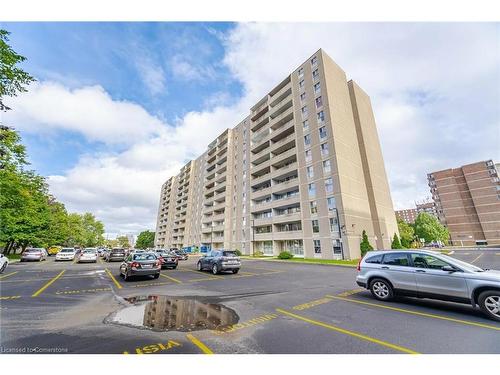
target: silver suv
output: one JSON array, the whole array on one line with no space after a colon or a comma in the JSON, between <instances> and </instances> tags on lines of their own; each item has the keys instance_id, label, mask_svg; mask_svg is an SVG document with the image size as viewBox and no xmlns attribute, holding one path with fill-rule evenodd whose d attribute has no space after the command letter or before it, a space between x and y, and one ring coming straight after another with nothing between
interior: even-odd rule
<instances>
[{"instance_id":1,"label":"silver suv","mask_svg":"<svg viewBox=\"0 0 500 375\"><path fill-rule=\"evenodd\" d=\"M482 269L473 265L433 251L407 250L408 251L395 250L391 251L370 251L360 261L357 268L359 273L356 279L357 284L370 290L373 296L378 300L389 301L396 295L443 300L462 303L470 303L475 309L478 304L483 312L492 319L500 321L500 271Z\"/></svg>"}]
</instances>

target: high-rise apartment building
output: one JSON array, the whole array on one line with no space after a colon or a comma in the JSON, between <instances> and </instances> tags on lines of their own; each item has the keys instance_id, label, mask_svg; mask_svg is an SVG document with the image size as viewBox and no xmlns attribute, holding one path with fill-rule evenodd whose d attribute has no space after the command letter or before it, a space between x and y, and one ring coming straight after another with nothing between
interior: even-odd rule
<instances>
[{"instance_id":1,"label":"high-rise apartment building","mask_svg":"<svg viewBox=\"0 0 500 375\"><path fill-rule=\"evenodd\" d=\"M435 217L438 218L437 210L434 202L429 200L421 202L415 202L416 208L404 209L395 211L396 217L401 220L409 224L413 224L420 213L426 213Z\"/></svg>"},{"instance_id":2,"label":"high-rise apartment building","mask_svg":"<svg viewBox=\"0 0 500 375\"><path fill-rule=\"evenodd\" d=\"M500 244L500 181L497 169L493 161L489 160L466 165L460 167L435 172L428 174L428 183L435 202L439 219L449 229L451 240L454 245L467 245Z\"/></svg>"},{"instance_id":3,"label":"high-rise apartment building","mask_svg":"<svg viewBox=\"0 0 500 375\"><path fill-rule=\"evenodd\" d=\"M399 210L395 211L396 217L401 220L409 224L413 224L418 214L416 209L414 208L410 208L412 209L407 209Z\"/></svg>"},{"instance_id":4,"label":"high-rise apartment building","mask_svg":"<svg viewBox=\"0 0 500 375\"><path fill-rule=\"evenodd\" d=\"M362 231L366 231L371 242L376 248L390 248L391 238L398 231L374 118L369 97L354 81L347 81L345 73L320 49L277 85L252 107L248 116L232 129L228 129L210 144L204 154L187 164L178 176L172 177L162 186L155 243L157 247L180 247L197 246L238 249L247 255L258 251L273 256L286 249L296 256L326 258L357 258L360 254L359 247Z\"/></svg>"}]
</instances>

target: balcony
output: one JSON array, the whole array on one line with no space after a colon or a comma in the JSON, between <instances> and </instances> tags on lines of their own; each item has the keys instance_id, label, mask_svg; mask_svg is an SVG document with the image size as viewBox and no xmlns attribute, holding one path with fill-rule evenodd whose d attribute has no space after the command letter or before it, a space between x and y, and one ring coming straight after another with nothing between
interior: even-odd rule
<instances>
[{"instance_id":1,"label":"balcony","mask_svg":"<svg viewBox=\"0 0 500 375\"><path fill-rule=\"evenodd\" d=\"M264 240L271 241L273 238L273 232L267 233L256 233L256 231L253 235L253 241L266 241Z\"/></svg>"},{"instance_id":2,"label":"balcony","mask_svg":"<svg viewBox=\"0 0 500 375\"><path fill-rule=\"evenodd\" d=\"M267 99L265 102L255 109L252 113L251 121L255 122L262 116L267 112L268 112L269 108L267 104Z\"/></svg>"},{"instance_id":3,"label":"balcony","mask_svg":"<svg viewBox=\"0 0 500 375\"><path fill-rule=\"evenodd\" d=\"M295 134L295 126L294 121L289 121L288 123L284 124L280 127L273 131L271 139L272 142L277 143L283 140L289 136Z\"/></svg>"},{"instance_id":4,"label":"balcony","mask_svg":"<svg viewBox=\"0 0 500 375\"><path fill-rule=\"evenodd\" d=\"M258 130L263 128L263 127L269 123L269 118L268 116L264 116L257 122L253 125L251 129L253 132L257 132Z\"/></svg>"},{"instance_id":5,"label":"balcony","mask_svg":"<svg viewBox=\"0 0 500 375\"><path fill-rule=\"evenodd\" d=\"M296 195L289 196L285 196L280 198L273 198L273 208L296 204L300 203L300 194L296 194Z\"/></svg>"},{"instance_id":6,"label":"balcony","mask_svg":"<svg viewBox=\"0 0 500 375\"><path fill-rule=\"evenodd\" d=\"M274 201L273 200L269 200L271 201L255 203L252 205L251 206L251 212L258 211L262 211L269 210L274 205Z\"/></svg>"},{"instance_id":7,"label":"balcony","mask_svg":"<svg viewBox=\"0 0 500 375\"><path fill-rule=\"evenodd\" d=\"M290 121L294 118L293 113L293 108L289 108L275 118L271 120L270 125L271 129L277 129L283 125Z\"/></svg>"},{"instance_id":8,"label":"balcony","mask_svg":"<svg viewBox=\"0 0 500 375\"><path fill-rule=\"evenodd\" d=\"M251 141L251 146L253 147L258 145L263 142L263 141L268 139L268 137L271 133L271 129L268 127L264 128L266 129L261 130L257 133L252 136Z\"/></svg>"},{"instance_id":9,"label":"balcony","mask_svg":"<svg viewBox=\"0 0 500 375\"><path fill-rule=\"evenodd\" d=\"M268 180L270 180L271 176L271 174L269 171L268 173L261 175L252 179L251 184L251 186L255 186L259 184Z\"/></svg>"},{"instance_id":10,"label":"balcony","mask_svg":"<svg viewBox=\"0 0 500 375\"><path fill-rule=\"evenodd\" d=\"M202 229L202 233L206 234L207 233L211 233L212 231L212 227L203 227Z\"/></svg>"},{"instance_id":11,"label":"balcony","mask_svg":"<svg viewBox=\"0 0 500 375\"><path fill-rule=\"evenodd\" d=\"M225 202L220 203L216 204L215 204L210 208L215 211L215 210L219 210L223 208L225 208L226 205Z\"/></svg>"},{"instance_id":12,"label":"balcony","mask_svg":"<svg viewBox=\"0 0 500 375\"><path fill-rule=\"evenodd\" d=\"M275 214L274 217L273 223L283 223L293 221L300 221L301 219L301 212L300 211L296 212L283 214Z\"/></svg>"},{"instance_id":13,"label":"balcony","mask_svg":"<svg viewBox=\"0 0 500 375\"><path fill-rule=\"evenodd\" d=\"M271 99L270 106L273 110L275 107L289 96L291 95L292 91L291 85L292 84L288 83L282 87L277 93L273 95Z\"/></svg>"},{"instance_id":14,"label":"balcony","mask_svg":"<svg viewBox=\"0 0 500 375\"><path fill-rule=\"evenodd\" d=\"M301 239L303 238L303 234L302 230L296 230L292 231L274 231L273 234L273 240L284 240L297 239Z\"/></svg>"},{"instance_id":15,"label":"balcony","mask_svg":"<svg viewBox=\"0 0 500 375\"><path fill-rule=\"evenodd\" d=\"M295 161L288 164L286 164L278 168L278 166L273 172L273 178L280 176L285 173L292 170L297 169L298 163Z\"/></svg>"},{"instance_id":16,"label":"balcony","mask_svg":"<svg viewBox=\"0 0 500 375\"><path fill-rule=\"evenodd\" d=\"M288 160L292 161L293 160L289 157L295 157L294 160L296 160L296 156L297 150L294 146L294 148L288 150L278 155L271 158L272 165L275 166L276 164L276 168L278 168L287 163L282 163Z\"/></svg>"},{"instance_id":17,"label":"balcony","mask_svg":"<svg viewBox=\"0 0 500 375\"><path fill-rule=\"evenodd\" d=\"M271 147L271 152L276 153L280 153L282 148L286 149L291 147L288 147L293 144L295 146L296 135L294 131L293 133L288 135L284 138L282 138L274 142L272 142Z\"/></svg>"},{"instance_id":18,"label":"balcony","mask_svg":"<svg viewBox=\"0 0 500 375\"><path fill-rule=\"evenodd\" d=\"M258 218L252 219L253 225L253 226L268 225L272 224L273 220L273 217L266 217L264 218Z\"/></svg>"},{"instance_id":19,"label":"balcony","mask_svg":"<svg viewBox=\"0 0 500 375\"><path fill-rule=\"evenodd\" d=\"M281 182L273 182L273 192L277 193L288 189L295 186L298 186L299 182L298 176L296 174L295 177L280 181Z\"/></svg>"},{"instance_id":20,"label":"balcony","mask_svg":"<svg viewBox=\"0 0 500 375\"><path fill-rule=\"evenodd\" d=\"M225 227L224 223L219 225L213 226L212 229L213 232L222 231L224 231Z\"/></svg>"},{"instance_id":21,"label":"balcony","mask_svg":"<svg viewBox=\"0 0 500 375\"><path fill-rule=\"evenodd\" d=\"M289 109L293 107L293 101L291 97L289 100L285 100L281 102L273 108L271 114L270 112L270 116L271 120L273 120L277 118L277 117L285 112Z\"/></svg>"},{"instance_id":22,"label":"balcony","mask_svg":"<svg viewBox=\"0 0 500 375\"><path fill-rule=\"evenodd\" d=\"M265 196L270 194L272 190L272 187L270 186L266 188L265 188L252 192L251 193L252 200L253 199L263 198Z\"/></svg>"},{"instance_id":23,"label":"balcony","mask_svg":"<svg viewBox=\"0 0 500 375\"><path fill-rule=\"evenodd\" d=\"M253 154L251 154L251 161L252 163L258 161L259 158L263 156L268 155L268 154L270 150L267 147Z\"/></svg>"}]
</instances>

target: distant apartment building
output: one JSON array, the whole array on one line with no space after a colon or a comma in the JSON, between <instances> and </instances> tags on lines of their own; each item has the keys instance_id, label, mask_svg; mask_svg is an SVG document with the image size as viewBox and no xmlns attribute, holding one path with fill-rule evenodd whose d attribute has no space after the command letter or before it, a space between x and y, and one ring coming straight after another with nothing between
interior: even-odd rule
<instances>
[{"instance_id":1,"label":"distant apartment building","mask_svg":"<svg viewBox=\"0 0 500 375\"><path fill-rule=\"evenodd\" d=\"M396 217L401 220L409 224L413 224L414 223L418 213L417 214L417 209L413 208L409 209L407 209L399 210L395 211Z\"/></svg>"},{"instance_id":2,"label":"distant apartment building","mask_svg":"<svg viewBox=\"0 0 500 375\"><path fill-rule=\"evenodd\" d=\"M437 218L438 218L438 215L435 203L432 201L425 201L420 203L418 202L416 203L416 207L417 217L419 213L426 213Z\"/></svg>"},{"instance_id":3,"label":"distant apartment building","mask_svg":"<svg viewBox=\"0 0 500 375\"><path fill-rule=\"evenodd\" d=\"M398 231L374 117L368 95L353 81L347 81L345 73L320 49L271 90L250 109L250 114L233 128L226 130L210 143L202 155L186 164L177 175L170 178L162 185L155 242L156 247L178 247L205 246L209 248L240 249L245 255L259 251L268 255L276 255L286 250L299 257L318 258L357 258L360 254L359 247L362 231L366 231L371 243L378 248L390 248L391 238Z\"/></svg>"},{"instance_id":4,"label":"distant apartment building","mask_svg":"<svg viewBox=\"0 0 500 375\"><path fill-rule=\"evenodd\" d=\"M428 182L436 207L438 216L441 222L448 227L453 245L500 244L500 181L497 168L492 160L488 160L466 165L460 167L435 172L428 174Z\"/></svg>"}]
</instances>

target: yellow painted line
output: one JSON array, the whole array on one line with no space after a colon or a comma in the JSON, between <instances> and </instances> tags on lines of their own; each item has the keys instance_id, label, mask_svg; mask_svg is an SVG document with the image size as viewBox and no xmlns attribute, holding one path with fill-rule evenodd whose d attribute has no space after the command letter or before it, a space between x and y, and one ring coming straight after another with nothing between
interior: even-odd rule
<instances>
[{"instance_id":1,"label":"yellow painted line","mask_svg":"<svg viewBox=\"0 0 500 375\"><path fill-rule=\"evenodd\" d=\"M32 296L32 297L36 297L38 296L47 288L59 278L62 276L65 271L66 270L63 270L56 276L48 282L41 288L35 292Z\"/></svg>"},{"instance_id":2,"label":"yellow painted line","mask_svg":"<svg viewBox=\"0 0 500 375\"><path fill-rule=\"evenodd\" d=\"M298 305L292 307L293 310L303 310L307 309L323 304L331 302L333 300L330 298L322 298L313 301Z\"/></svg>"},{"instance_id":3,"label":"yellow painted line","mask_svg":"<svg viewBox=\"0 0 500 375\"><path fill-rule=\"evenodd\" d=\"M359 293L365 290L366 289L360 288L357 289L349 290L342 293L338 294L339 297L345 297Z\"/></svg>"},{"instance_id":4,"label":"yellow painted line","mask_svg":"<svg viewBox=\"0 0 500 375\"><path fill-rule=\"evenodd\" d=\"M398 312L431 318L443 320L468 325L484 328L500 331L500 327L469 321L458 319L448 317L436 314L425 313L416 311L393 307L384 305L352 299L334 296L326 296L335 299L370 306L390 310Z\"/></svg>"},{"instance_id":5,"label":"yellow painted line","mask_svg":"<svg viewBox=\"0 0 500 375\"><path fill-rule=\"evenodd\" d=\"M483 256L484 253L481 253L480 255L475 258L475 259L470 262L473 263L474 263Z\"/></svg>"},{"instance_id":6,"label":"yellow painted line","mask_svg":"<svg viewBox=\"0 0 500 375\"><path fill-rule=\"evenodd\" d=\"M238 273L241 275L256 276L260 275L258 274L249 272L241 271Z\"/></svg>"},{"instance_id":7,"label":"yellow painted line","mask_svg":"<svg viewBox=\"0 0 500 375\"><path fill-rule=\"evenodd\" d=\"M20 296L1 296L0 299L1 300L14 299L18 299L22 297Z\"/></svg>"},{"instance_id":8,"label":"yellow painted line","mask_svg":"<svg viewBox=\"0 0 500 375\"><path fill-rule=\"evenodd\" d=\"M354 337L389 348L402 352L409 354L419 354L419 353L410 349L378 339L365 335L352 331L335 326L319 321L315 320L283 310L278 308L277 311L285 315L290 316L303 321L344 334Z\"/></svg>"},{"instance_id":9,"label":"yellow painted line","mask_svg":"<svg viewBox=\"0 0 500 375\"><path fill-rule=\"evenodd\" d=\"M178 270L181 271L186 272L190 272L198 274L198 275L203 274L202 272L179 267ZM224 279L224 277L219 276L215 275L207 274L207 277L209 277L213 279Z\"/></svg>"},{"instance_id":10,"label":"yellow painted line","mask_svg":"<svg viewBox=\"0 0 500 375\"><path fill-rule=\"evenodd\" d=\"M0 279L3 279L13 275L19 272L20 271L16 271L8 274L6 274L2 276L0 276Z\"/></svg>"},{"instance_id":11,"label":"yellow painted line","mask_svg":"<svg viewBox=\"0 0 500 375\"><path fill-rule=\"evenodd\" d=\"M180 284L183 282L179 280L169 276L163 275L165 274L160 273L160 276L164 277L170 280Z\"/></svg>"},{"instance_id":12,"label":"yellow painted line","mask_svg":"<svg viewBox=\"0 0 500 375\"><path fill-rule=\"evenodd\" d=\"M56 295L67 294L75 294L92 293L106 291L110 291L113 289L109 288L94 288L96 289L92 289L74 290L58 291L55 293Z\"/></svg>"},{"instance_id":13,"label":"yellow painted line","mask_svg":"<svg viewBox=\"0 0 500 375\"><path fill-rule=\"evenodd\" d=\"M199 348L201 349L204 354L214 354L212 350L210 349L203 343L198 339L191 334L187 334L186 337L195 345Z\"/></svg>"},{"instance_id":14,"label":"yellow painted line","mask_svg":"<svg viewBox=\"0 0 500 375\"><path fill-rule=\"evenodd\" d=\"M123 288L122 287L122 286L116 279L109 270L109 269L106 268L105 270L106 272L110 277L114 283L117 287L119 289Z\"/></svg>"}]
</instances>

